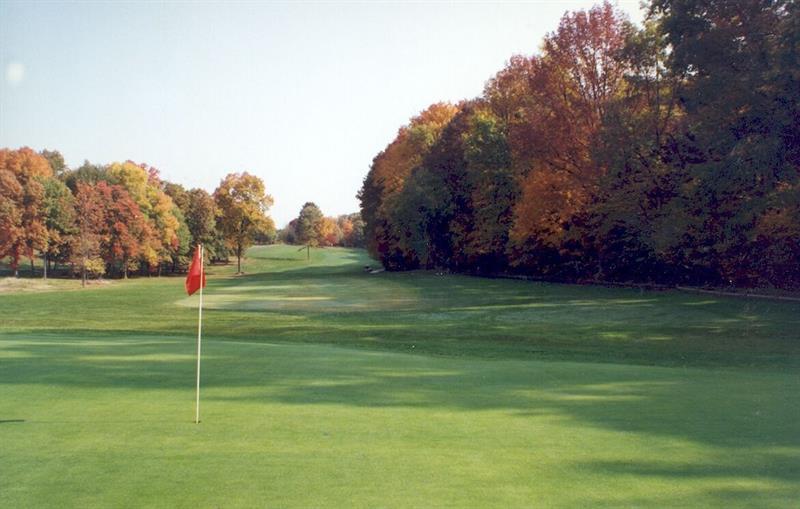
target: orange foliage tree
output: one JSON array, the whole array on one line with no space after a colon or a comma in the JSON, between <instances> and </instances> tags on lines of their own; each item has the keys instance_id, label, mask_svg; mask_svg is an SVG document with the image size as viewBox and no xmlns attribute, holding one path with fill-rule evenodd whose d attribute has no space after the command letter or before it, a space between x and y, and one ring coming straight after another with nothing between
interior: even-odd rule
<instances>
[{"instance_id":1,"label":"orange foliage tree","mask_svg":"<svg viewBox=\"0 0 800 509\"><path fill-rule=\"evenodd\" d=\"M555 251L557 255L569 255L570 241L580 241L569 233L574 228L576 216L583 214L598 190L598 184L606 169L591 157L608 106L624 89L625 64L617 56L624 46L629 22L607 2L589 10L565 14L557 30L545 38L542 56L531 62L534 71L530 74L530 106L524 109L518 131L525 133L523 144L511 150L519 159L516 164L527 166L527 172L521 186L522 196L514 211L515 221L510 235L515 249L514 263L525 265L535 259L538 250ZM519 143L520 137L511 137L510 143Z\"/></svg>"},{"instance_id":2,"label":"orange foliage tree","mask_svg":"<svg viewBox=\"0 0 800 509\"><path fill-rule=\"evenodd\" d=\"M25 255L31 259L31 270L33 270L34 250L42 250L46 248L48 235L44 207L45 191L44 180L53 176L51 166L46 159L29 148L25 147L18 150L0 149L0 258L8 256L13 271L18 274L19 259Z\"/></svg>"}]
</instances>

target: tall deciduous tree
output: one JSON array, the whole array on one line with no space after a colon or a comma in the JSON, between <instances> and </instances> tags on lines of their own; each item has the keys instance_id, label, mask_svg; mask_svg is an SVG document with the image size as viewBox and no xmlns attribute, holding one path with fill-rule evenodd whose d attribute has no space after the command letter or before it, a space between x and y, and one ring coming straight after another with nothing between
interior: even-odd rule
<instances>
[{"instance_id":1,"label":"tall deciduous tree","mask_svg":"<svg viewBox=\"0 0 800 509\"><path fill-rule=\"evenodd\" d=\"M102 265L103 261L100 257L100 245L102 238L102 231L106 221L106 211L103 201L93 185L76 180L75 208L77 217L77 232L72 241L71 251L72 255L71 259L73 266L77 266L81 277L82 284L85 288L88 275L91 269Z\"/></svg>"},{"instance_id":2,"label":"tall deciduous tree","mask_svg":"<svg viewBox=\"0 0 800 509\"><path fill-rule=\"evenodd\" d=\"M507 265L506 256L509 233L513 220L513 210L519 195L511 162L511 156L507 139L507 127L504 121L482 104L474 112L468 120L468 129L464 136L464 157L467 164L467 180L471 190L472 216L469 220L472 224L464 249L469 264L476 270L494 272L505 269Z\"/></svg>"},{"instance_id":3,"label":"tall deciduous tree","mask_svg":"<svg viewBox=\"0 0 800 509\"><path fill-rule=\"evenodd\" d=\"M146 240L139 255L152 271L163 262L170 262L176 257L187 253L190 246L181 244L179 236L181 232L181 223L176 214L177 208L171 198L163 190L158 170L143 164L137 164L130 161L122 163L113 163L107 167L107 172L113 182L122 186L136 203L148 221L151 234Z\"/></svg>"},{"instance_id":4,"label":"tall deciduous tree","mask_svg":"<svg viewBox=\"0 0 800 509\"><path fill-rule=\"evenodd\" d=\"M47 278L49 262L64 262L68 259L71 242L71 237L75 232L75 207L74 198L68 187L61 181L55 178L48 178L43 180L44 192L43 209L47 233L46 246L42 251L44 256L43 273L43 278Z\"/></svg>"},{"instance_id":5,"label":"tall deciduous tree","mask_svg":"<svg viewBox=\"0 0 800 509\"><path fill-rule=\"evenodd\" d=\"M393 204L393 198L402 191L405 182L433 145L444 128L458 111L457 107L448 103L435 103L412 119L409 125L402 127L393 141L379 154L374 158L371 168L358 195L361 205L361 214L365 224L365 235L367 247L371 254L383 260L387 260L396 256L398 245L397 228L392 223L392 216L388 209Z\"/></svg>"},{"instance_id":6,"label":"tall deciduous tree","mask_svg":"<svg viewBox=\"0 0 800 509\"><path fill-rule=\"evenodd\" d=\"M754 226L772 222L776 215L793 213L785 192L796 188L800 177L800 91L798 69L800 46L800 7L792 0L745 0L734 2L719 0L653 0L651 12L659 23L672 49L670 61L672 72L685 76L680 98L686 112L683 124L686 136L680 140L678 153L689 177L688 235L682 249L689 263L703 267L725 282L749 285L759 282L785 283L786 275L763 282L764 274L781 272L763 265L763 236L755 233ZM776 229L774 243L789 248L779 259L798 255L797 246Z\"/></svg>"},{"instance_id":7,"label":"tall deciduous tree","mask_svg":"<svg viewBox=\"0 0 800 509\"><path fill-rule=\"evenodd\" d=\"M108 266L120 270L126 280L130 271L138 267L143 250L150 246L153 233L147 217L141 210L138 204L122 185L110 185L105 182L100 182L91 188L95 198L103 211L102 217L104 221L99 226L97 230L100 236L100 254Z\"/></svg>"},{"instance_id":8,"label":"tall deciduous tree","mask_svg":"<svg viewBox=\"0 0 800 509\"><path fill-rule=\"evenodd\" d=\"M0 209L4 216L0 221L0 231L4 234L0 240L0 257L8 256L11 260L11 267L17 275L19 262L21 256L28 256L31 261L31 270L33 270L34 251L45 248L47 240L47 231L43 206L45 192L43 180L52 177L52 170L47 160L29 148L25 147L18 150L0 149Z\"/></svg>"},{"instance_id":9,"label":"tall deciduous tree","mask_svg":"<svg viewBox=\"0 0 800 509\"><path fill-rule=\"evenodd\" d=\"M565 14L557 30L545 38L542 57L537 60L530 87L535 108L526 109L525 126L527 133L525 148L512 151L524 158L530 168L521 187L522 195L515 210L515 222L511 233L516 264L542 269L543 256L568 259L581 257L574 249L581 241L580 228L574 228L597 193L599 182L607 170L593 159L592 152L608 106L621 92L624 86L625 64L616 57L624 46L629 22L607 2L589 10Z\"/></svg>"},{"instance_id":10,"label":"tall deciduous tree","mask_svg":"<svg viewBox=\"0 0 800 509\"><path fill-rule=\"evenodd\" d=\"M260 230L268 228L272 221L266 214L273 201L272 197L266 194L263 181L255 175L244 173L232 173L226 176L215 191L213 196L219 213L218 220L218 226L226 242L234 252L237 258L237 272L241 273L241 259L246 249L252 244L254 235Z\"/></svg>"}]
</instances>

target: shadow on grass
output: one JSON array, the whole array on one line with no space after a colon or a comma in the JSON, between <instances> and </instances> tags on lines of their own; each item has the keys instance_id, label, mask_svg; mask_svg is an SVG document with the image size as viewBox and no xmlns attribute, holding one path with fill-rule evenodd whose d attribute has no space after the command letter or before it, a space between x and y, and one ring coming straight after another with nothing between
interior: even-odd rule
<instances>
[{"instance_id":1,"label":"shadow on grass","mask_svg":"<svg viewBox=\"0 0 800 509\"><path fill-rule=\"evenodd\" d=\"M203 381L206 405L247 404L321 405L375 409L419 408L460 413L499 412L511 419L541 419L563 421L567 429L596 428L618 433L619 440L649 441L667 438L710 446L717 453L689 463L674 463L664 456L629 461L596 461L579 464L579 469L635 478L653 478L671 482L710 478L733 483L775 482L785 486L800 479L800 383L795 374L747 370L704 370L560 362L489 361L470 359L437 358L370 351L355 351L316 345L224 343L205 342ZM115 391L173 390L192 392L194 377L194 338L119 337L115 334L103 340L102 335L77 339L54 335L2 335L0 382L6 389L18 384ZM723 499L736 493L721 490L713 496ZM641 505L652 505L655 501L643 499Z\"/></svg>"},{"instance_id":2,"label":"shadow on grass","mask_svg":"<svg viewBox=\"0 0 800 509\"><path fill-rule=\"evenodd\" d=\"M323 346L217 343L205 340L204 387L230 389L229 394L217 396L220 400L254 402L278 401L289 404L324 404L366 407L406 407L449 408L465 411L506 411L521 418L547 413L566 415L592 425L627 432L684 437L692 440L723 446L800 446L800 382L792 372L780 373L746 370L704 370L558 362L523 362L421 357L366 351L359 352ZM183 389L191 386L194 372L194 338L65 339L57 336L5 336L1 351L5 356L0 374L0 384L43 384L108 389Z\"/></svg>"}]
</instances>

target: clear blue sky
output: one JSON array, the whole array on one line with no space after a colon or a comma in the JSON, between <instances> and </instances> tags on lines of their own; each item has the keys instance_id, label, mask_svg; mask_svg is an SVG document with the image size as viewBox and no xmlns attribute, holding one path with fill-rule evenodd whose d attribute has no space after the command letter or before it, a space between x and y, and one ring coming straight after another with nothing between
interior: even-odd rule
<instances>
[{"instance_id":1,"label":"clear blue sky","mask_svg":"<svg viewBox=\"0 0 800 509\"><path fill-rule=\"evenodd\" d=\"M305 201L315 201L328 216L358 211L357 192L374 156L391 141L402 124L433 102L462 100L480 95L484 84L514 54L535 54L545 33L555 29L563 11L592 6L590 0L540 1L522 3L369 3L17 2L0 1L0 147L60 150L70 166L79 166L85 158L97 164L129 159L158 167L167 180L212 191L227 172L248 171L261 177L275 200L271 213L279 227L295 216ZM641 19L637 0L617 2L636 22Z\"/></svg>"}]
</instances>

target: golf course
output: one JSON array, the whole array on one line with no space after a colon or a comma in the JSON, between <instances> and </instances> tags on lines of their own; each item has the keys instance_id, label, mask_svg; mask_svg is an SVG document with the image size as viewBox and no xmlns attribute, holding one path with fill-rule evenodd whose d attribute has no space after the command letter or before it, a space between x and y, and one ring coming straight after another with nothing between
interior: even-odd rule
<instances>
[{"instance_id":1,"label":"golf course","mask_svg":"<svg viewBox=\"0 0 800 509\"><path fill-rule=\"evenodd\" d=\"M800 303L655 291L484 279L425 272L369 274L363 267L376 264L361 249L311 249L311 261L295 246L252 247L243 265L245 275L234 275L235 266L210 266L204 297L201 422L194 424L195 349L198 294L186 298L181 277L114 280L81 289L79 281L23 279L0 295L0 507L765 507L790 507L800 496Z\"/></svg>"}]
</instances>

